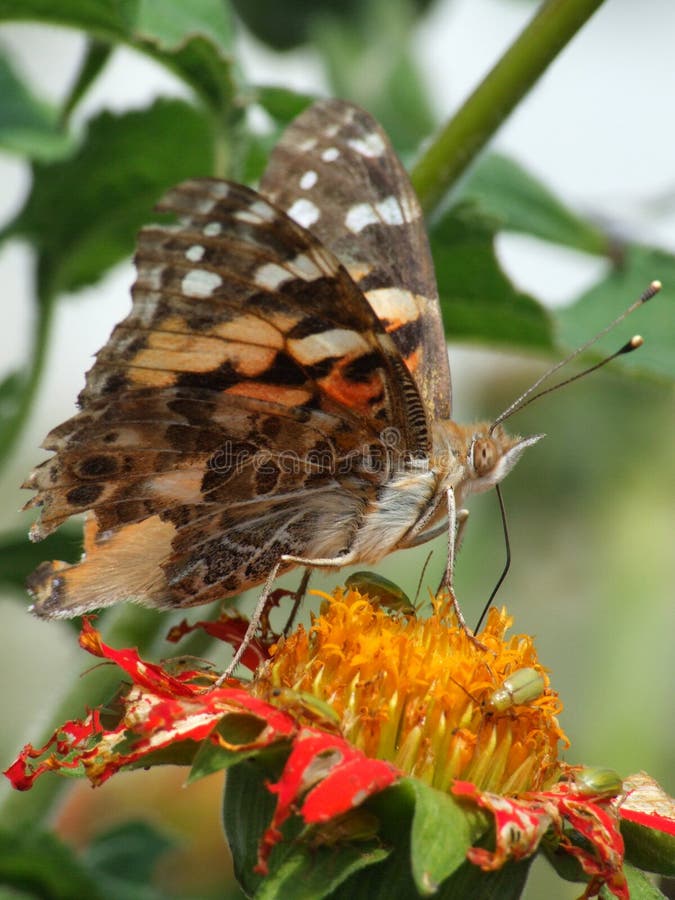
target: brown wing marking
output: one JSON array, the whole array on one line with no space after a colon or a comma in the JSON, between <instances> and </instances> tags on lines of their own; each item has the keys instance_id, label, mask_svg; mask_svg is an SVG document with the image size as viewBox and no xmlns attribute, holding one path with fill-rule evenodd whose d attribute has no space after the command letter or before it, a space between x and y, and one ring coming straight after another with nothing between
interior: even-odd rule
<instances>
[{"instance_id":1,"label":"brown wing marking","mask_svg":"<svg viewBox=\"0 0 675 900\"><path fill-rule=\"evenodd\" d=\"M407 174L396 155L385 132L367 112L342 100L328 99L312 105L290 124L272 153L260 190L299 222L306 225L345 266L392 337L415 380L429 415L439 419L451 417L451 392L449 367L434 271L420 206Z\"/></svg>"}]
</instances>

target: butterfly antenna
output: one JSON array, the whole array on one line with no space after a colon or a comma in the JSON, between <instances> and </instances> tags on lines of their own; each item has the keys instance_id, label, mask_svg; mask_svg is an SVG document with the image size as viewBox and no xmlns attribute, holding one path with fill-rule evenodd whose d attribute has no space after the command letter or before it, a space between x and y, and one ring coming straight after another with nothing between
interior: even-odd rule
<instances>
[{"instance_id":1,"label":"butterfly antenna","mask_svg":"<svg viewBox=\"0 0 675 900\"><path fill-rule=\"evenodd\" d=\"M503 529L506 554L506 558L504 567L484 607L480 617L476 625L474 633L478 633L484 619L508 573L511 565L511 549L506 510L500 485L496 484L495 489L499 504Z\"/></svg>"},{"instance_id":2,"label":"butterfly antenna","mask_svg":"<svg viewBox=\"0 0 675 900\"><path fill-rule=\"evenodd\" d=\"M563 381L537 392L542 383L594 344L619 324L633 312L651 299L660 291L662 286L660 281L654 280L637 300L615 319L593 337L576 349L568 356L550 368L537 379L531 386L494 420L488 433L492 434L495 428L511 416L539 398L597 370L619 356L636 350L642 345L643 340L638 334L616 351L595 364Z\"/></svg>"}]
</instances>

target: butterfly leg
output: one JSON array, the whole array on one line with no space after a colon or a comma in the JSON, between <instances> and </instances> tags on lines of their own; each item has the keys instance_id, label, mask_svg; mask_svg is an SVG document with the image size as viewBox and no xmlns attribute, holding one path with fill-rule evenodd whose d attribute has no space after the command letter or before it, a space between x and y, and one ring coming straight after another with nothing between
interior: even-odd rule
<instances>
[{"instance_id":1,"label":"butterfly leg","mask_svg":"<svg viewBox=\"0 0 675 900\"><path fill-rule=\"evenodd\" d=\"M281 558L272 568L266 580L244 636L232 659L223 673L215 683L215 687L220 687L233 673L254 637L257 628L268 604L273 585L282 563Z\"/></svg>"},{"instance_id":2,"label":"butterfly leg","mask_svg":"<svg viewBox=\"0 0 675 900\"><path fill-rule=\"evenodd\" d=\"M455 556L460 551L465 529L469 516L469 510L465 508L458 510L456 517L457 529L454 544L454 550Z\"/></svg>"},{"instance_id":3,"label":"butterfly leg","mask_svg":"<svg viewBox=\"0 0 675 900\"><path fill-rule=\"evenodd\" d=\"M281 566L288 563L310 567L332 567L339 568L358 561L353 553L348 553L341 556L331 558L309 559L288 555L284 555L279 559L270 572L266 580L242 642L222 676L216 681L216 686L220 686L229 677L236 668L253 638L268 603L274 582ZM310 575L306 573L306 581L304 577L299 589L304 593Z\"/></svg>"},{"instance_id":4,"label":"butterfly leg","mask_svg":"<svg viewBox=\"0 0 675 900\"><path fill-rule=\"evenodd\" d=\"M312 571L310 567L306 567L299 585L296 591L293 595L293 606L283 631L284 637L289 633L293 625L301 603L305 596Z\"/></svg>"},{"instance_id":5,"label":"butterfly leg","mask_svg":"<svg viewBox=\"0 0 675 900\"><path fill-rule=\"evenodd\" d=\"M477 648L483 651L487 650L486 646L476 638L474 634L467 625L454 591L454 568L455 552L458 546L460 538L468 517L468 512L464 510L456 511L454 490L450 487L447 491L448 523L448 551L446 569L442 584L449 593L451 603L461 629L462 629Z\"/></svg>"}]
</instances>

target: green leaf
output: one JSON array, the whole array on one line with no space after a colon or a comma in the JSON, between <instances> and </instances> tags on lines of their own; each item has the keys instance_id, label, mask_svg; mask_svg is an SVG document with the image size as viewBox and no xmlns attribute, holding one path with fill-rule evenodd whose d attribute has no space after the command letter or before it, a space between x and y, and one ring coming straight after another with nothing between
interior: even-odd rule
<instances>
[{"instance_id":1,"label":"green leaf","mask_svg":"<svg viewBox=\"0 0 675 900\"><path fill-rule=\"evenodd\" d=\"M214 743L209 740L204 740L195 756L188 780L188 784L220 770L227 769L244 760L261 754L260 748L255 748L240 750L233 750ZM255 740L265 726L259 717L244 713L239 714L231 713L225 715L214 729L229 742L235 745L248 743Z\"/></svg>"},{"instance_id":2,"label":"green leaf","mask_svg":"<svg viewBox=\"0 0 675 900\"><path fill-rule=\"evenodd\" d=\"M106 34L119 38L124 37L125 24L120 11L123 5L116 0L62 0L58 3L54 3L49 0L0 0L0 19L11 20L33 20L38 22L64 25L85 30L93 33ZM125 6L135 6L137 2L133 1Z\"/></svg>"},{"instance_id":3,"label":"green leaf","mask_svg":"<svg viewBox=\"0 0 675 900\"><path fill-rule=\"evenodd\" d=\"M277 799L265 788L269 775L256 759L243 761L228 771L223 798L223 825L233 858L235 876L245 892L252 896L261 881L261 876L253 871L257 861L259 840L271 822Z\"/></svg>"},{"instance_id":4,"label":"green leaf","mask_svg":"<svg viewBox=\"0 0 675 900\"><path fill-rule=\"evenodd\" d=\"M39 254L39 289L42 302L47 304L57 292L74 290L98 281L105 270L131 254L138 228L150 219L152 207L166 189L184 178L210 174L212 167L211 133L205 118L193 107L181 101L160 100L146 110L116 115L106 112L92 120L79 152L68 161L35 167L33 188L24 208L8 227L8 234L22 236L33 242Z\"/></svg>"},{"instance_id":5,"label":"green leaf","mask_svg":"<svg viewBox=\"0 0 675 900\"><path fill-rule=\"evenodd\" d=\"M124 823L97 836L87 849L83 857L95 874L97 882L110 898L123 897L127 900L161 900L162 894L147 885L158 861L174 844L172 840L147 822L138 821Z\"/></svg>"},{"instance_id":6,"label":"green leaf","mask_svg":"<svg viewBox=\"0 0 675 900\"><path fill-rule=\"evenodd\" d=\"M627 860L641 869L670 877L675 876L675 837L663 831L659 831L655 828L650 828L626 819L621 819L621 831L625 844L625 855Z\"/></svg>"},{"instance_id":7,"label":"green leaf","mask_svg":"<svg viewBox=\"0 0 675 900\"><path fill-rule=\"evenodd\" d=\"M437 900L457 900L457 898L472 898L472 900L517 900L522 894L526 883L533 857L516 863L511 861L495 872L484 872L478 867L467 861L442 885L438 893L434 895Z\"/></svg>"},{"instance_id":8,"label":"green leaf","mask_svg":"<svg viewBox=\"0 0 675 900\"><path fill-rule=\"evenodd\" d=\"M498 154L490 154L481 159L461 186L459 197L475 204L483 215L494 218L502 230L519 232L551 242L594 254L605 255L609 254L609 240L603 232L577 215L567 207L543 184L513 160Z\"/></svg>"},{"instance_id":9,"label":"green leaf","mask_svg":"<svg viewBox=\"0 0 675 900\"><path fill-rule=\"evenodd\" d=\"M570 348L576 347L603 328L645 290L652 280L657 279L663 281L664 289L641 310L602 344L606 351L616 349L637 330L645 338L645 345L639 350L617 360L626 370L670 381L675 380L675 255L634 244L626 249L620 265L572 305L557 312L557 320L560 343Z\"/></svg>"},{"instance_id":10,"label":"green leaf","mask_svg":"<svg viewBox=\"0 0 675 900\"><path fill-rule=\"evenodd\" d=\"M319 47L327 69L334 94L352 100L370 111L381 124L400 153L404 155L417 150L420 141L430 133L435 123L427 98L427 93L416 65L411 48L411 38L414 33L414 17L412 8L408 0L372 0L363 6L356 17L346 18L341 12L326 16L317 21L313 29L313 43Z\"/></svg>"},{"instance_id":11,"label":"green leaf","mask_svg":"<svg viewBox=\"0 0 675 900\"><path fill-rule=\"evenodd\" d=\"M105 894L101 892L97 881L69 847L58 840L53 834L34 828L23 828L15 834L6 830L0 831L0 884L13 887L31 896L56 900L72 900L77 897L93 900L104 900Z\"/></svg>"},{"instance_id":12,"label":"green leaf","mask_svg":"<svg viewBox=\"0 0 675 900\"><path fill-rule=\"evenodd\" d=\"M297 92L289 89L272 86L257 86L255 94L255 100L281 126L287 125L317 98L313 95Z\"/></svg>"},{"instance_id":13,"label":"green leaf","mask_svg":"<svg viewBox=\"0 0 675 900\"><path fill-rule=\"evenodd\" d=\"M135 38L154 42L161 51L173 51L181 47L189 36L201 36L223 51L229 52L234 38L232 21L228 13L227 4L219 0L192 0L188 5L182 0L138 0L132 27Z\"/></svg>"},{"instance_id":14,"label":"green leaf","mask_svg":"<svg viewBox=\"0 0 675 900\"><path fill-rule=\"evenodd\" d=\"M642 872L625 862L624 867L624 871L627 881L630 900L662 900L667 896L654 886ZM607 887L603 886L599 896L604 900L612 900L615 896Z\"/></svg>"},{"instance_id":15,"label":"green leaf","mask_svg":"<svg viewBox=\"0 0 675 900\"><path fill-rule=\"evenodd\" d=\"M412 869L416 885L421 894L432 894L438 886L465 863L467 850L476 843L489 827L489 821L487 817L478 813L471 813L452 796L432 788L418 780L410 778L403 782L413 794L415 805L412 825L411 844Z\"/></svg>"},{"instance_id":16,"label":"green leaf","mask_svg":"<svg viewBox=\"0 0 675 900\"><path fill-rule=\"evenodd\" d=\"M508 279L499 264L494 250L495 224L479 214L474 207L465 204L453 208L431 226L430 241L435 264L445 328L448 338L453 341L463 339L550 350L554 346L552 324L548 312L530 296L517 290Z\"/></svg>"},{"instance_id":17,"label":"green leaf","mask_svg":"<svg viewBox=\"0 0 675 900\"><path fill-rule=\"evenodd\" d=\"M45 23L66 25L80 29L99 40L111 42L124 42L148 54L183 78L212 110L222 123L241 114L234 101L240 87L232 59L233 30L228 7L222 0L197 0L188 4L178 0L126 0L122 4L116 0L60 0L59 4L45 0L0 0L0 20L31 19Z\"/></svg>"},{"instance_id":18,"label":"green leaf","mask_svg":"<svg viewBox=\"0 0 675 900\"><path fill-rule=\"evenodd\" d=\"M15 415L18 408L22 394L25 389L25 375L20 371L13 371L0 382L0 422L4 422L10 419Z\"/></svg>"},{"instance_id":19,"label":"green leaf","mask_svg":"<svg viewBox=\"0 0 675 900\"><path fill-rule=\"evenodd\" d=\"M0 536L0 585L9 586L23 590L27 576L45 559L59 559L74 563L81 556L82 542L81 529L65 526L57 532L51 535L38 545L30 542L26 534L9 534Z\"/></svg>"},{"instance_id":20,"label":"green leaf","mask_svg":"<svg viewBox=\"0 0 675 900\"><path fill-rule=\"evenodd\" d=\"M61 158L71 152L74 142L70 135L59 125L57 112L42 101L37 99L20 79L5 56L0 55L0 147L10 152L36 160L49 161Z\"/></svg>"},{"instance_id":21,"label":"green leaf","mask_svg":"<svg viewBox=\"0 0 675 900\"><path fill-rule=\"evenodd\" d=\"M256 892L256 900L318 900L325 897L335 897L335 890L354 874L385 859L390 851L383 848L371 847L367 850L359 846L338 845L326 847L293 847L280 865L266 878Z\"/></svg>"},{"instance_id":22,"label":"green leaf","mask_svg":"<svg viewBox=\"0 0 675 900\"><path fill-rule=\"evenodd\" d=\"M113 45L95 40L90 40L87 45L85 53L74 82L63 105L61 116L62 122L67 119L106 65L113 51Z\"/></svg>"},{"instance_id":23,"label":"green leaf","mask_svg":"<svg viewBox=\"0 0 675 900\"><path fill-rule=\"evenodd\" d=\"M331 14L338 16L346 21L360 17L364 6L372 5L372 0L331 0L286 0L281 15L278 0L233 0L233 6L251 31L262 41L279 50L289 49L310 40L312 36L312 27L317 20ZM412 6L419 14L426 10L433 0L413 0Z\"/></svg>"}]
</instances>

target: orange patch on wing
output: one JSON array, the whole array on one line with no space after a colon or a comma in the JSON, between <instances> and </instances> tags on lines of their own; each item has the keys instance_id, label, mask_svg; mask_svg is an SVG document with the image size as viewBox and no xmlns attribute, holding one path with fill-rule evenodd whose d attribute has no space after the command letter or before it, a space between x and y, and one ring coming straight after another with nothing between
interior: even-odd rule
<instances>
[{"instance_id":1,"label":"orange patch on wing","mask_svg":"<svg viewBox=\"0 0 675 900\"><path fill-rule=\"evenodd\" d=\"M301 388L291 388L278 385L259 382L250 381L240 383L226 389L225 393L233 395L242 396L283 405L290 408L303 405L311 399L312 395L311 391Z\"/></svg>"},{"instance_id":2,"label":"orange patch on wing","mask_svg":"<svg viewBox=\"0 0 675 900\"><path fill-rule=\"evenodd\" d=\"M249 314L242 314L227 322L218 323L211 328L209 333L231 341L237 341L262 347L281 349L284 343L283 335L278 328L257 316Z\"/></svg>"},{"instance_id":3,"label":"orange patch on wing","mask_svg":"<svg viewBox=\"0 0 675 900\"><path fill-rule=\"evenodd\" d=\"M141 522L128 525L112 535L100 534L94 515L90 514L85 524L84 541L85 554L79 563L70 565L57 561L44 568L38 569L30 585L38 610L44 605L44 614L50 616L69 616L108 606L129 599L142 600L149 605L161 605L167 593L167 586L161 566L171 553L171 544L176 527L153 516Z\"/></svg>"},{"instance_id":4,"label":"orange patch on wing","mask_svg":"<svg viewBox=\"0 0 675 900\"><path fill-rule=\"evenodd\" d=\"M244 377L253 377L262 373L273 363L276 353L275 349L242 343L228 342L222 339L190 335L159 333L154 332L150 337L148 347L139 351L131 361L131 366L156 370L168 370L172 372L206 373L216 370L226 362Z\"/></svg>"},{"instance_id":5,"label":"orange patch on wing","mask_svg":"<svg viewBox=\"0 0 675 900\"><path fill-rule=\"evenodd\" d=\"M325 393L342 404L353 410L368 416L372 415L374 402L383 399L383 384L380 374L375 374L366 381L356 381L344 378L341 371L351 360L342 361L334 367L333 371L318 381Z\"/></svg>"},{"instance_id":6,"label":"orange patch on wing","mask_svg":"<svg viewBox=\"0 0 675 900\"><path fill-rule=\"evenodd\" d=\"M154 387L159 388L170 387L174 385L176 381L174 372L168 371L159 371L147 368L131 368L127 374L128 377L133 384L143 387Z\"/></svg>"},{"instance_id":7,"label":"orange patch on wing","mask_svg":"<svg viewBox=\"0 0 675 900\"><path fill-rule=\"evenodd\" d=\"M418 348L406 357L403 359L406 366L411 373L415 373L420 366L422 355L421 348Z\"/></svg>"},{"instance_id":8,"label":"orange patch on wing","mask_svg":"<svg viewBox=\"0 0 675 900\"><path fill-rule=\"evenodd\" d=\"M202 501L201 484L206 470L191 468L186 470L169 471L150 476L147 481L147 486L153 495L169 499L178 504L193 504Z\"/></svg>"}]
</instances>

